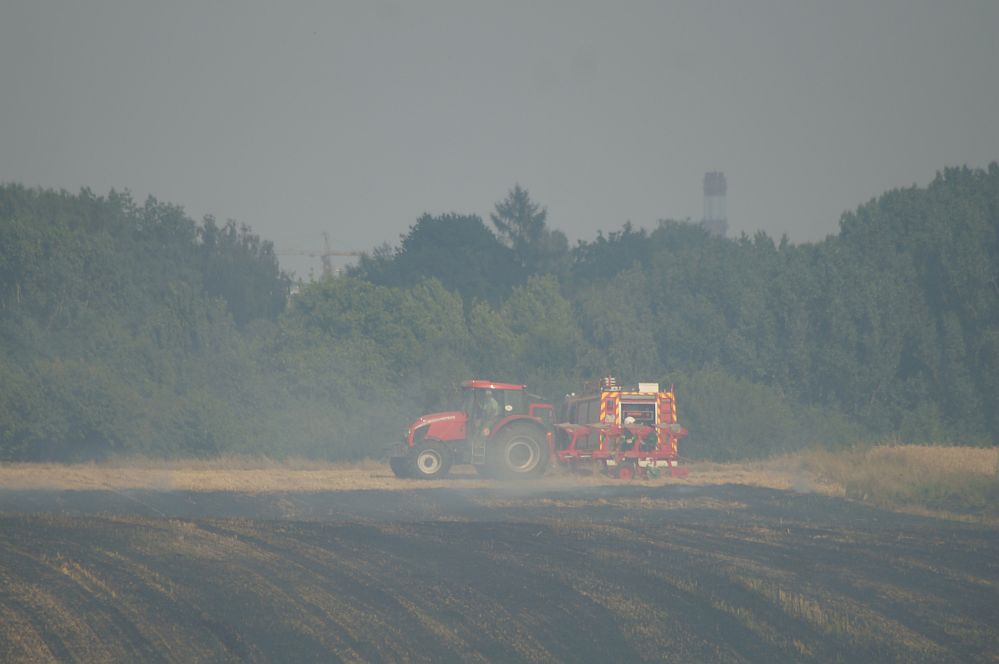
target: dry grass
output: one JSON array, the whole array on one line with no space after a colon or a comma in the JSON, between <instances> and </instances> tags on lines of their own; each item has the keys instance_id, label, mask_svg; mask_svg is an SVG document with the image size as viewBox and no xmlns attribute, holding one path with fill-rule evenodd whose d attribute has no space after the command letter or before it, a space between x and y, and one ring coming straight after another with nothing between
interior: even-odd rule
<instances>
[{"instance_id":1,"label":"dry grass","mask_svg":"<svg viewBox=\"0 0 999 664\"><path fill-rule=\"evenodd\" d=\"M391 488L393 476L380 462L369 460L352 463L336 463L299 458L278 461L264 457L224 456L211 459L183 459L167 460L143 457L113 459L98 463L93 462L80 464L30 463L0 464L0 488L14 490L106 490L221 491L241 492L312 491Z\"/></svg>"},{"instance_id":2,"label":"dry grass","mask_svg":"<svg viewBox=\"0 0 999 664\"><path fill-rule=\"evenodd\" d=\"M103 467L124 469L139 468L171 470L201 470L218 471L241 470L306 470L310 471L327 470L364 470L375 471L384 469L384 464L372 459L367 459L354 462L336 462L300 457L290 457L280 460L258 455L250 455L228 454L209 458L193 458L165 459L152 457L138 456L112 458L99 464L90 463L86 465L99 465Z\"/></svg>"},{"instance_id":3,"label":"dry grass","mask_svg":"<svg viewBox=\"0 0 999 664\"><path fill-rule=\"evenodd\" d=\"M949 512L970 515L997 516L996 503L999 498L999 449L950 446L881 445L869 448L835 452L816 449L773 460L769 463L791 475L802 474L815 478L819 484L840 487L841 495L891 509L908 509Z\"/></svg>"},{"instance_id":4,"label":"dry grass","mask_svg":"<svg viewBox=\"0 0 999 664\"><path fill-rule=\"evenodd\" d=\"M955 514L973 517L999 518L999 449L946 446L883 445L869 448L842 451L812 450L761 461L726 463L690 463L690 477L632 481L634 485L686 485L739 484L839 496L865 501L889 509ZM346 464L299 458L283 460L235 455L208 459L185 459L125 458L87 464L0 464L0 489L19 490L163 490L244 492L248 493L496 487L497 482L480 478L471 467L455 467L450 478L433 481L395 479L385 464L372 460ZM571 475L555 471L539 482L515 483L518 487L540 490L578 486L620 485L622 481L598 475L588 476Z\"/></svg>"},{"instance_id":5,"label":"dry grass","mask_svg":"<svg viewBox=\"0 0 999 664\"><path fill-rule=\"evenodd\" d=\"M393 475L386 463L374 460L354 462L333 462L300 458L277 460L264 457L224 456L211 459L181 459L167 460L143 457L124 458L78 464L36 463L0 464L0 490L104 490L119 491L136 490L255 493L372 490L401 490L443 488L483 488L498 486L496 481L481 478L471 466L455 466L449 478L437 480L400 480ZM539 481L511 483L515 487L535 490L580 485L615 484L620 482L603 476L585 477L556 474Z\"/></svg>"},{"instance_id":6,"label":"dry grass","mask_svg":"<svg viewBox=\"0 0 999 664\"><path fill-rule=\"evenodd\" d=\"M686 464L690 474L687 479L669 481L695 485L735 484L838 496L844 495L842 486L834 480L806 470L795 461L799 455L790 455L772 459L723 463L713 462L690 462Z\"/></svg>"},{"instance_id":7,"label":"dry grass","mask_svg":"<svg viewBox=\"0 0 999 664\"><path fill-rule=\"evenodd\" d=\"M813 449L759 461L724 463L699 462L690 464L690 484L729 483L824 494L868 502L887 509L953 516L999 518L999 448L977 448L960 446L888 445L842 450Z\"/></svg>"},{"instance_id":8,"label":"dry grass","mask_svg":"<svg viewBox=\"0 0 999 664\"><path fill-rule=\"evenodd\" d=\"M728 483L838 496L870 503L886 509L973 520L999 521L999 448L886 444L871 447L843 450L813 449L764 460L726 463L696 462L688 464L690 475L686 480L667 479L667 482L699 485Z\"/></svg>"}]
</instances>

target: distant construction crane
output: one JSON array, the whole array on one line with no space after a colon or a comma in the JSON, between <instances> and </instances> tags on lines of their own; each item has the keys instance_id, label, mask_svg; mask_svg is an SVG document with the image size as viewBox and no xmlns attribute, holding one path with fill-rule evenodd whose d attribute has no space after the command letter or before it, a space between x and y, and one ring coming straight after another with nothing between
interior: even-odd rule
<instances>
[{"instance_id":1,"label":"distant construction crane","mask_svg":"<svg viewBox=\"0 0 999 664\"><path fill-rule=\"evenodd\" d=\"M332 278L335 273L332 263L331 257L335 256L356 257L364 255L364 252L347 250L335 250L331 248L328 232L323 232L324 244L324 249L321 251L297 250L281 251L277 252L278 255L288 255L303 256L315 258L316 257L320 258L322 267L322 275L324 279Z\"/></svg>"}]
</instances>

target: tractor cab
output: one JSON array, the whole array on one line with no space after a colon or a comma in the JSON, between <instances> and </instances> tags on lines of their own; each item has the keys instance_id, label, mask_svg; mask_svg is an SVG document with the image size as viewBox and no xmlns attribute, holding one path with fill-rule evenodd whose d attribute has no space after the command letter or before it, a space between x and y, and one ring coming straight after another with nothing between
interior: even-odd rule
<instances>
[{"instance_id":1,"label":"tractor cab","mask_svg":"<svg viewBox=\"0 0 999 664\"><path fill-rule=\"evenodd\" d=\"M499 420L518 415L524 415L541 420L544 424L551 425L554 421L554 410L552 405L544 401L542 397L528 393L525 386L480 380L470 380L461 384L461 402L460 409L470 421L478 418L486 411L489 397L495 399L499 408Z\"/></svg>"},{"instance_id":2,"label":"tractor cab","mask_svg":"<svg viewBox=\"0 0 999 664\"><path fill-rule=\"evenodd\" d=\"M470 420L478 417L488 409L488 401L490 396L497 402L500 419L509 415L528 413L528 397L524 385L517 385L491 382L482 380L472 380L461 383L461 410Z\"/></svg>"}]
</instances>

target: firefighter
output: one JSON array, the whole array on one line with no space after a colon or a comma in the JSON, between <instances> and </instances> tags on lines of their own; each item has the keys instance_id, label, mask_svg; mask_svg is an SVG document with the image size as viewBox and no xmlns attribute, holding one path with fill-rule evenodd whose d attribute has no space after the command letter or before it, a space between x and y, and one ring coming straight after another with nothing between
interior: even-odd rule
<instances>
[{"instance_id":1,"label":"firefighter","mask_svg":"<svg viewBox=\"0 0 999 664\"><path fill-rule=\"evenodd\" d=\"M644 452L651 452L655 450L658 442L658 438L656 430L654 430L647 434L640 444L640 449Z\"/></svg>"},{"instance_id":2,"label":"firefighter","mask_svg":"<svg viewBox=\"0 0 999 664\"><path fill-rule=\"evenodd\" d=\"M619 448L622 451L630 451L634 447L636 440L635 435L627 429L624 429L622 433ZM635 420L633 416L629 416L624 419L624 427L629 427L635 424Z\"/></svg>"}]
</instances>

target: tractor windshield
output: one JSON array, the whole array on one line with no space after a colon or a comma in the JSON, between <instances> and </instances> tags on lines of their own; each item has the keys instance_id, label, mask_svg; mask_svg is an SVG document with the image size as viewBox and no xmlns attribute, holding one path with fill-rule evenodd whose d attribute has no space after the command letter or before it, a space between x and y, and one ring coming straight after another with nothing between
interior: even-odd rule
<instances>
[{"instance_id":1,"label":"tractor windshield","mask_svg":"<svg viewBox=\"0 0 999 664\"><path fill-rule=\"evenodd\" d=\"M514 414L527 414L527 401L525 393L520 390L497 390L491 390L494 399L498 402L501 418ZM479 388L463 388L461 410L472 419L482 413L485 406L486 396L485 394L487 390Z\"/></svg>"},{"instance_id":2,"label":"tractor windshield","mask_svg":"<svg viewBox=\"0 0 999 664\"><path fill-rule=\"evenodd\" d=\"M462 390L460 410L470 417L476 412L475 394L476 390L466 388Z\"/></svg>"}]
</instances>

